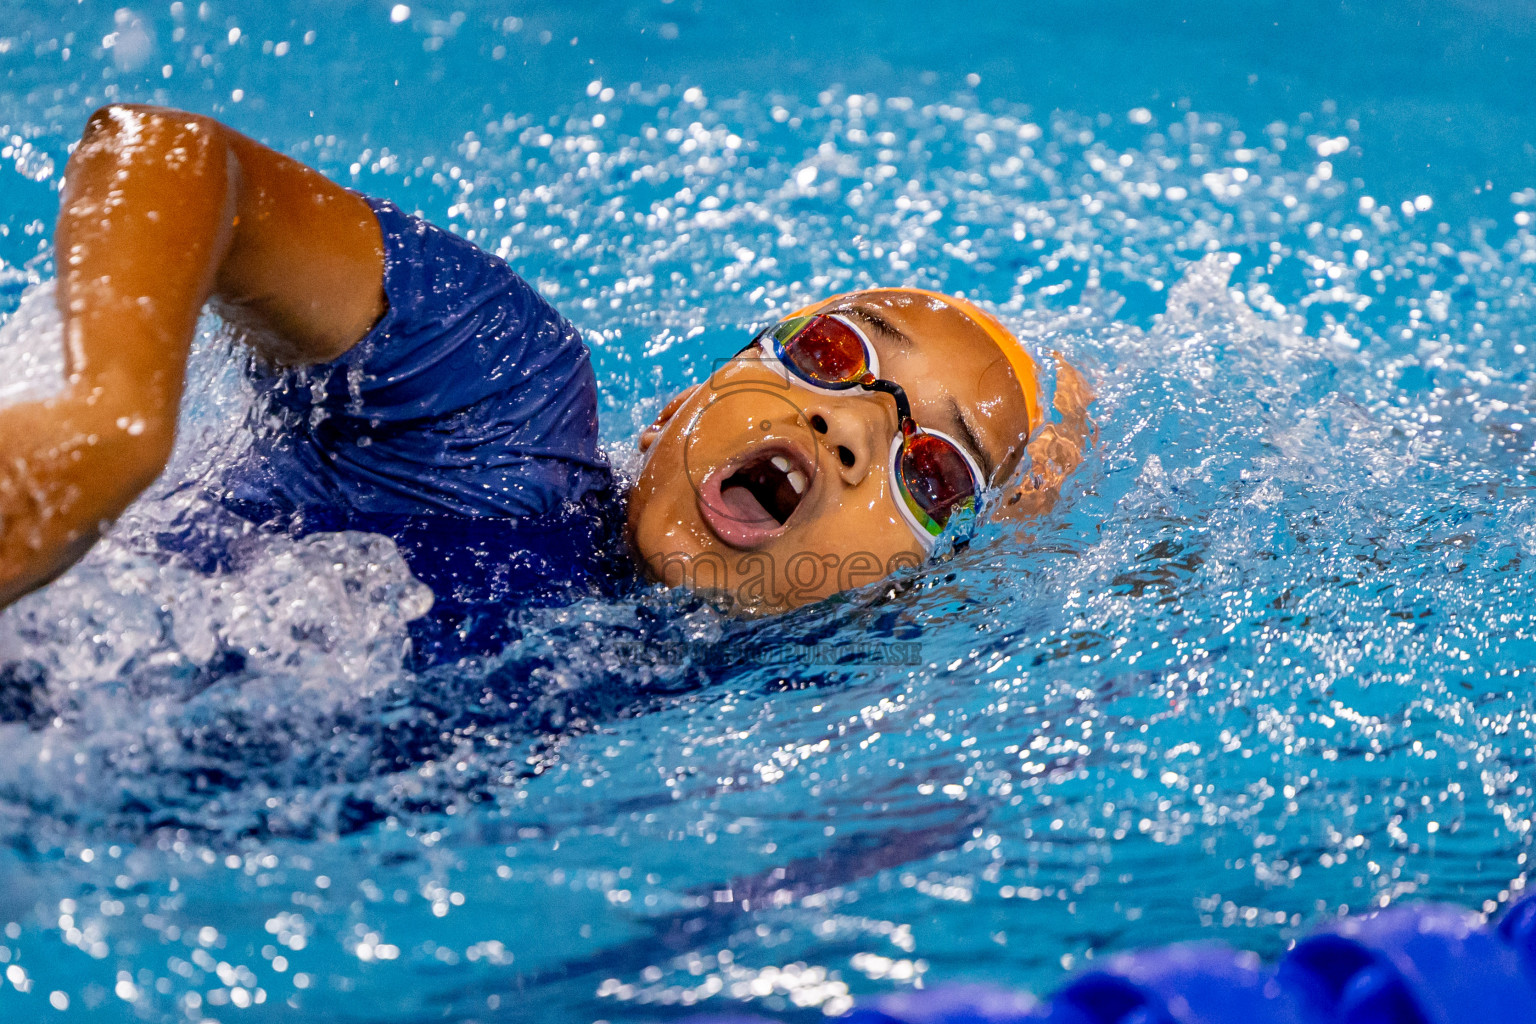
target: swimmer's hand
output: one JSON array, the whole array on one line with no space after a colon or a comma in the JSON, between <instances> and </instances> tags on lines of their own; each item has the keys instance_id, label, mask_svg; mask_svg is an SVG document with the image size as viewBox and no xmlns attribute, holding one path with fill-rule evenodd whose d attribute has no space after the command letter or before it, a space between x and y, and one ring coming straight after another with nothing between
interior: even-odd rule
<instances>
[{"instance_id":1,"label":"swimmer's hand","mask_svg":"<svg viewBox=\"0 0 1536 1024\"><path fill-rule=\"evenodd\" d=\"M360 340L384 310L382 239L367 202L305 167L205 117L151 107L113 106L93 114L67 168L56 235L57 296L66 346L66 390L52 399L0 409L0 607L54 579L86 552L101 533L162 471L172 451L188 352L200 312L210 299L268 361L293 365L334 359Z\"/></svg>"},{"instance_id":2,"label":"swimmer's hand","mask_svg":"<svg viewBox=\"0 0 1536 1024\"><path fill-rule=\"evenodd\" d=\"M1062 483L1082 462L1085 450L1097 441L1097 427L1089 414L1089 408L1097 397L1086 379L1058 351L1051 353L1057 367L1057 382L1053 404L1060 418L1059 422L1049 423L1036 432L1026 448L1028 466L1024 481L1007 497L994 515L994 519L1005 520L1026 519L1044 514L1052 508L1059 496Z\"/></svg>"}]
</instances>

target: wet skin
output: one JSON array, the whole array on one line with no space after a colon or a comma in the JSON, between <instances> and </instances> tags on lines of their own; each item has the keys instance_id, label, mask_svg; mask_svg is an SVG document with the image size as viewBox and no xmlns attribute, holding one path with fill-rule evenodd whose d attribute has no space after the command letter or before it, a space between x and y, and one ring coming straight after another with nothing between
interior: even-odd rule
<instances>
[{"instance_id":1,"label":"wet skin","mask_svg":"<svg viewBox=\"0 0 1536 1024\"><path fill-rule=\"evenodd\" d=\"M647 460L630 496L630 541L648 573L660 582L718 592L739 610L758 613L798 607L922 562L926 551L899 510L891 450L899 425L893 398L861 389L826 392L785 374L753 348L724 363L708 380L678 395L639 439ZM1057 408L1070 407L1062 423L1033 432L1016 374L991 337L964 313L940 300L903 289L877 289L844 296L820 312L842 314L860 326L877 351L880 375L906 389L917 424L955 438L981 466L989 487L1001 489L1000 515L1037 514L1050 506L1062 476L1078 463L1087 435L1086 407L1092 396L1077 372L1060 362ZM1034 432L1041 457L1041 472L1008 488Z\"/></svg>"},{"instance_id":2,"label":"wet skin","mask_svg":"<svg viewBox=\"0 0 1536 1024\"><path fill-rule=\"evenodd\" d=\"M200 311L211 302L261 355L276 363L296 365L334 359L362 338L385 309L382 287L383 253L381 234L366 201L312 170L208 118L161 108L116 105L93 114L67 168L55 240L58 266L57 298L66 340L66 387L56 398L0 409L0 607L57 577L87 551L102 532L163 470L172 450L188 352Z\"/></svg>"},{"instance_id":3,"label":"wet skin","mask_svg":"<svg viewBox=\"0 0 1536 1024\"><path fill-rule=\"evenodd\" d=\"M105 528L163 471L172 450L190 343L201 310L211 305L256 353L272 364L296 366L334 360L363 338L386 309L382 236L366 200L314 171L206 117L160 108L117 104L93 114L68 166L56 236L59 308L66 338L67 387L55 398L0 409L0 608L52 580L87 552ZM922 558L922 549L893 502L889 447L898 425L889 396L819 392L790 382L755 358L738 358L673 402L639 444L650 457L632 496L630 527L634 548L659 579L723 590L744 610L768 611L798 606L841 589L867 584ZM1046 511L1089 440L1091 390L1077 373L1058 359L1057 424L1029 424L1012 369L983 331L956 309L897 289L852 296L836 308L862 325L878 351L881 375L907 388L918 424L959 438L1005 495L997 513L1024 517ZM759 454L755 485L774 486L781 525L733 478ZM1009 482L1026 441L1032 471L1022 484ZM668 575L668 555L687 570Z\"/></svg>"}]
</instances>

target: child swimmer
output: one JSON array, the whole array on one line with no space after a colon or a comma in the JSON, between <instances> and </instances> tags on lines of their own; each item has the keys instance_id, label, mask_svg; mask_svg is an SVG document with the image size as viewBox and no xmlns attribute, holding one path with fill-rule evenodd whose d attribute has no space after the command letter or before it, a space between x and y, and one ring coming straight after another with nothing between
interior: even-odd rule
<instances>
[{"instance_id":1,"label":"child swimmer","mask_svg":"<svg viewBox=\"0 0 1536 1024\"><path fill-rule=\"evenodd\" d=\"M1091 438L1091 388L1058 354L1057 422L1046 422L1033 359L1003 326L966 300L913 288L883 288L830 297L771 326L703 382L676 395L638 439L644 466L623 501L597 444L596 387L587 351L574 328L500 259L385 202L367 199L206 117L160 108L116 105L93 114L67 168L56 235L57 299L65 330L67 387L56 397L0 410L0 607L51 581L73 564L167 465L198 315L210 304L248 346L261 415L249 452L210 493L245 522L296 534L352 528L390 535L461 635L468 608L481 601L546 601L601 586L617 574L615 549L654 580L716 593L749 613L795 608L923 562L964 520L1035 516L1049 509Z\"/></svg>"},{"instance_id":2,"label":"child swimmer","mask_svg":"<svg viewBox=\"0 0 1536 1024\"><path fill-rule=\"evenodd\" d=\"M1064 475L1080 462L1090 427L1086 411L1092 396L1081 375L1058 357L1057 405L1064 422L1044 424L1035 364L1023 347L998 321L966 300L914 288L882 288L834 296L779 321L703 382L676 396L638 441L648 459L629 497L631 535L652 576L674 585L723 591L747 608L779 608L818 600L924 562L947 533L964 535L959 519L973 521L979 505L994 504L997 516L1036 515L1050 508ZM1035 472L1003 500L988 503L1014 476L1027 452Z\"/></svg>"}]
</instances>

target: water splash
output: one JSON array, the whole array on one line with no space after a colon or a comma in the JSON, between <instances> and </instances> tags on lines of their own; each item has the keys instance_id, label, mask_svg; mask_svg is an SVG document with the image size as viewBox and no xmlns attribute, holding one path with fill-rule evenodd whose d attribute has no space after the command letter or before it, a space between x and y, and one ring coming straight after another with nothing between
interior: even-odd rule
<instances>
[{"instance_id":1,"label":"water splash","mask_svg":"<svg viewBox=\"0 0 1536 1024\"><path fill-rule=\"evenodd\" d=\"M600 85L555 125L497 116L451 147L293 134L290 147L349 183L414 204L510 259L581 323L604 381L605 435L623 463L635 423L778 311L830 290L909 280L991 300L1035 350L1063 349L1095 377L1103 442L1053 517L1026 530L996 530L934 571L766 623L735 623L692 601L655 595L514 614L518 637L501 656L418 674L404 668L403 629L424 598L385 541L348 535L297 542L231 533L250 555L243 571L205 576L156 543L156 533L207 515L196 488L237 445L249 404L227 341L205 324L174 469L74 575L0 619L7 670L0 818L4 823L3 949L45 991L116 990L149 1019L194 1016L238 998L379 1017L509 1014L514 985L544 1019L645 1020L702 1004L838 1008L851 993L967 975L1046 989L1062 968L1121 947L1242 930L1236 944L1273 951L1316 915L1421 895L1492 907L1523 887L1530 840L1531 573L1529 305L1536 242L1525 223L1441 225L1434 206L1372 198L1351 182L1350 126L1325 112L1261 127L1183 112L1086 117L875 95L712 97L688 87ZM5 380L45 380L49 330L41 288L6 323ZM917 646L916 664L871 660L867 643Z\"/></svg>"}]
</instances>

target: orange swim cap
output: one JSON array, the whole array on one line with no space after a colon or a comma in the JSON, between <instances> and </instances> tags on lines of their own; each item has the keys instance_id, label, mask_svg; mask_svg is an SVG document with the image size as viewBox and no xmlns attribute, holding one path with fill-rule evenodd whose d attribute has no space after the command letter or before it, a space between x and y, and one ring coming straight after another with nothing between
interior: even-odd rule
<instances>
[{"instance_id":1,"label":"orange swim cap","mask_svg":"<svg viewBox=\"0 0 1536 1024\"><path fill-rule=\"evenodd\" d=\"M1025 404L1031 434L1043 421L1040 411L1042 403L1037 365L1031 355L1016 337L994 317L965 298L923 289L906 287L868 289L835 295L789 314L787 318L810 315L852 295L881 291L903 292L926 297L946 304L956 309L983 329L1007 359L1020 388Z\"/></svg>"}]
</instances>

